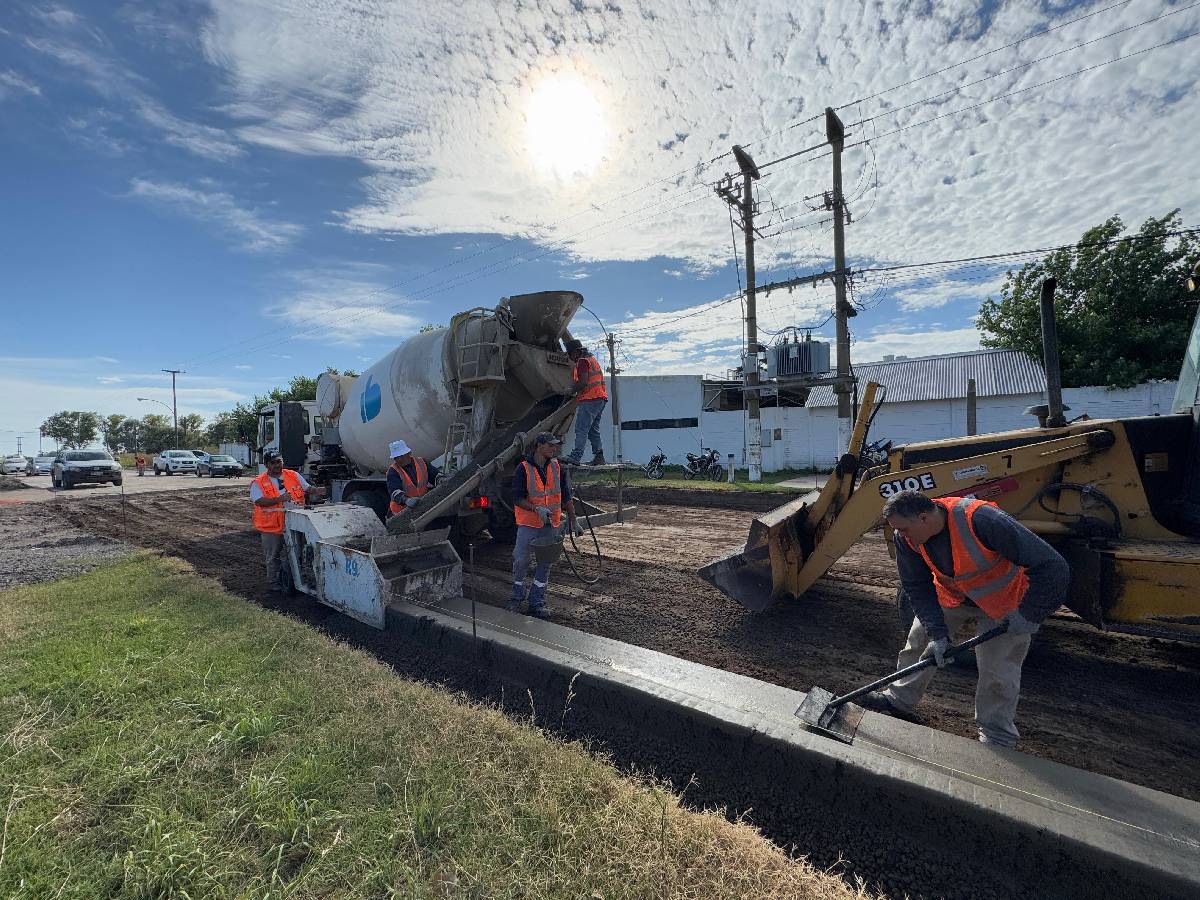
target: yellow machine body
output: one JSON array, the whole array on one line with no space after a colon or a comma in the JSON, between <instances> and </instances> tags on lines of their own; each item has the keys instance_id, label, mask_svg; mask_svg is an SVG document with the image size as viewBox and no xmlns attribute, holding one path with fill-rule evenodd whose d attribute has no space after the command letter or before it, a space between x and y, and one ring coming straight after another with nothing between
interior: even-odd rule
<instances>
[{"instance_id":1,"label":"yellow machine body","mask_svg":"<svg viewBox=\"0 0 1200 900\"><path fill-rule=\"evenodd\" d=\"M800 598L865 533L884 524L880 514L887 497L902 489L916 489L931 497L968 495L994 502L1059 549L1073 568L1069 607L1095 626L1200 640L1200 528L1186 505L1188 483L1197 474L1194 415L1188 413L1120 420L1083 420L1056 428L1034 428L911 444L890 449L887 463L861 472L857 466L880 385L867 384L848 452L821 492L803 496L755 519L744 548L701 569L702 576L748 608L758 610L788 598Z\"/></svg>"}]
</instances>

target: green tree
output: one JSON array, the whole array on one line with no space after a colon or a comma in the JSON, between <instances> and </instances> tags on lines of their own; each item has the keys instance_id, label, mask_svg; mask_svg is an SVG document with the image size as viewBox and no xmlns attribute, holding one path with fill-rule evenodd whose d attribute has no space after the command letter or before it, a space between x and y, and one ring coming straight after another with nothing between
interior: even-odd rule
<instances>
[{"instance_id":1,"label":"green tree","mask_svg":"<svg viewBox=\"0 0 1200 900\"><path fill-rule=\"evenodd\" d=\"M47 418L40 427L40 434L56 441L59 446L68 449L83 447L95 441L101 426L101 418L97 413L84 411L61 411Z\"/></svg>"},{"instance_id":2,"label":"green tree","mask_svg":"<svg viewBox=\"0 0 1200 900\"><path fill-rule=\"evenodd\" d=\"M987 299L981 306L977 322L984 347L1019 349L1040 360L1042 352L1039 297L1041 281L1052 275L1057 281L1055 304L1064 387L1095 385L1130 387L1151 379L1175 379L1178 374L1195 306L1185 287L1186 273L1200 256L1200 241L1191 236L1171 237L1169 233L1183 229L1178 209L1165 216L1147 219L1136 234L1122 237L1125 227L1119 215L1085 232L1075 247L1063 249L1008 273L999 300Z\"/></svg>"},{"instance_id":3,"label":"green tree","mask_svg":"<svg viewBox=\"0 0 1200 900\"><path fill-rule=\"evenodd\" d=\"M204 429L204 418L198 414L188 414L178 418L179 434L179 442L181 447L187 447L199 443L203 435Z\"/></svg>"},{"instance_id":4,"label":"green tree","mask_svg":"<svg viewBox=\"0 0 1200 900\"><path fill-rule=\"evenodd\" d=\"M163 414L148 414L143 416L138 426L138 433L137 440L140 444L139 448L153 454L174 447L174 432L171 419Z\"/></svg>"},{"instance_id":5,"label":"green tree","mask_svg":"<svg viewBox=\"0 0 1200 900\"><path fill-rule=\"evenodd\" d=\"M127 420L125 416L118 414L111 414L101 418L100 427L106 448L113 454L117 454L123 449L133 449L124 447L124 438L126 434L125 424Z\"/></svg>"}]
</instances>

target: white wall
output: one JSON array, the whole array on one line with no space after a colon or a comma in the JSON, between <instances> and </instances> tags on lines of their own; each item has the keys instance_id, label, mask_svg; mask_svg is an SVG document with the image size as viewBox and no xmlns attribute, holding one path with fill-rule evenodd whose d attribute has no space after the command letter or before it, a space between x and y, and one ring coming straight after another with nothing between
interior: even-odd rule
<instances>
[{"instance_id":1,"label":"white wall","mask_svg":"<svg viewBox=\"0 0 1200 900\"><path fill-rule=\"evenodd\" d=\"M643 463L661 446L671 464L683 464L687 452L699 453L703 446L718 449L724 466L733 452L737 468L745 467L743 411L703 412L700 376L628 376L619 380L622 420L697 417L700 427L622 431L623 455L626 461ZM764 430L763 465L764 471L804 468L832 468L838 456L836 407L799 408L787 407L762 409L762 423ZM872 425L871 439L888 439L900 444L966 435L966 398L947 400L884 404ZM1116 391L1093 387L1064 389L1064 404L1070 407L1068 419L1086 413L1093 418L1111 418L1170 413L1176 382L1159 382ZM1023 412L1027 407L1044 403L1042 395L1031 394L977 398L977 430L979 434L1032 427L1037 421ZM611 401L605 412L603 430L606 451L612 459ZM774 440L775 429L781 429L782 440Z\"/></svg>"}]
</instances>

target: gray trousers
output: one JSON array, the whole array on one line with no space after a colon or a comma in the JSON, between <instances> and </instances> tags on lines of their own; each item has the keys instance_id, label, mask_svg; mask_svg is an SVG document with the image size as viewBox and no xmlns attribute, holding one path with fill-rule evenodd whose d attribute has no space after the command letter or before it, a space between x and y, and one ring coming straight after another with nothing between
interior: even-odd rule
<instances>
[{"instance_id":1,"label":"gray trousers","mask_svg":"<svg viewBox=\"0 0 1200 900\"><path fill-rule=\"evenodd\" d=\"M261 532L262 546L269 587L275 590L282 589L281 574L281 569L284 562L284 537L282 533L271 533Z\"/></svg>"},{"instance_id":2,"label":"gray trousers","mask_svg":"<svg viewBox=\"0 0 1200 900\"><path fill-rule=\"evenodd\" d=\"M1019 698L1022 665L1030 645L1031 636L1004 634L978 646L975 651L978 669L975 716L981 742L1008 747L1014 747L1020 735L1014 721ZM906 712L913 712L938 669L930 667L892 684L881 692L893 705ZM962 626L974 621L976 634L1000 624L975 607L961 606L941 609L952 639ZM918 662L929 642L925 627L915 618L906 643L897 660L897 670Z\"/></svg>"},{"instance_id":3,"label":"gray trousers","mask_svg":"<svg viewBox=\"0 0 1200 900\"><path fill-rule=\"evenodd\" d=\"M558 534L558 530L553 525L537 528L529 526L519 525L513 552L513 587L510 602L519 603L525 599L525 582L530 562L534 560L535 555L530 542L535 539L552 537ZM531 588L528 595L528 605L531 610L545 605L545 593L548 586L551 564L547 563L537 563L534 570Z\"/></svg>"}]
</instances>

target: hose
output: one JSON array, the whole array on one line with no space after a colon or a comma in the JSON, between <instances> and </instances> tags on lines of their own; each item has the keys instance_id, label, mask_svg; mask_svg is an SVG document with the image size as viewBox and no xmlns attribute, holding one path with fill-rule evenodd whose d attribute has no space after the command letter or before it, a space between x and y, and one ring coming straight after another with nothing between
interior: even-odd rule
<instances>
[{"instance_id":1,"label":"hose","mask_svg":"<svg viewBox=\"0 0 1200 900\"><path fill-rule=\"evenodd\" d=\"M1044 511L1053 515L1069 516L1075 519L1073 526L1078 531L1086 536L1119 538L1121 534L1121 522L1119 510L1115 503L1098 488L1092 485L1067 482L1055 482L1044 486L1013 516L1018 520L1035 502ZM1082 513L1073 513L1049 508L1044 501L1049 494L1060 494L1063 490L1076 491L1081 495L1080 505L1082 510L1084 499L1095 498L1108 509L1112 516L1112 524ZM1095 531L1098 527L1110 529L1111 535L1088 534L1089 531Z\"/></svg>"},{"instance_id":2,"label":"hose","mask_svg":"<svg viewBox=\"0 0 1200 900\"><path fill-rule=\"evenodd\" d=\"M596 535L588 514L584 513L584 517L594 546L597 565L597 575L590 579L583 576L576 567L571 555L564 550L564 555L575 577L586 586L595 585L603 575L603 569L602 556ZM570 537L572 549L582 556L586 552L577 545L573 532Z\"/></svg>"}]
</instances>

